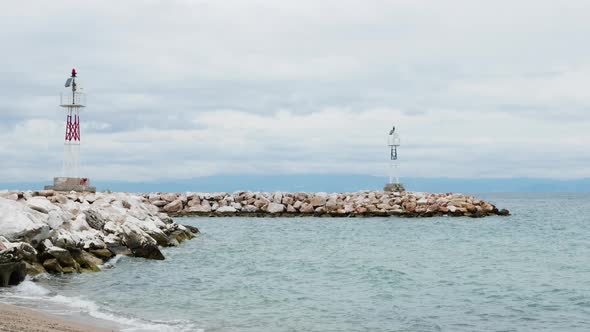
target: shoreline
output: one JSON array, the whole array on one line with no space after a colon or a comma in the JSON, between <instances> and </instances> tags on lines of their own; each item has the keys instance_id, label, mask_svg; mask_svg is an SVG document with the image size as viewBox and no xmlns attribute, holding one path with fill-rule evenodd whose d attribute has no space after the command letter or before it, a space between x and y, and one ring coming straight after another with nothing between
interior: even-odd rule
<instances>
[{"instance_id":1,"label":"shoreline","mask_svg":"<svg viewBox=\"0 0 590 332\"><path fill-rule=\"evenodd\" d=\"M92 325L87 323L83 323L72 320L68 320L56 315L27 307L18 306L10 304L0 303L0 330L13 331L25 331L48 332L52 331L73 332L107 332L118 331L118 329L106 328Z\"/></svg>"},{"instance_id":2,"label":"shoreline","mask_svg":"<svg viewBox=\"0 0 590 332\"><path fill-rule=\"evenodd\" d=\"M435 193L364 191L347 193L263 192L205 193L152 193L146 194L61 192L50 190L34 191L0 191L0 287L18 285L27 277L44 273L59 274L100 272L103 264L120 255L165 260L161 248L179 246L181 242L194 238L200 232L196 227L177 223L170 217L214 216L257 217L359 217L432 217L436 216L465 217L507 216L509 212L474 196L454 193ZM0 330L17 331L114 331L126 325L117 325L108 320L66 312L65 318L35 305L21 307L0 303Z\"/></svg>"}]
</instances>

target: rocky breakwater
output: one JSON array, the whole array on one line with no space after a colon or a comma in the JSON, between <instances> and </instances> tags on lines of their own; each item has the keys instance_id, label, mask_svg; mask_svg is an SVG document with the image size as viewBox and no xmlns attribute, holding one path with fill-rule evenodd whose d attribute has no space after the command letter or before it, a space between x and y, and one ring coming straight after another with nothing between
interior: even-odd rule
<instances>
[{"instance_id":1,"label":"rocky breakwater","mask_svg":"<svg viewBox=\"0 0 590 332\"><path fill-rule=\"evenodd\" d=\"M176 216L188 216L192 215L211 216L300 216L353 217L390 216L413 217L454 216L483 217L494 215L509 215L509 211L504 209L500 210L492 204L470 195L449 193L389 192L375 191L359 191L361 192L345 193L260 192L208 193L156 193L144 194L145 198L163 212Z\"/></svg>"},{"instance_id":2,"label":"rocky breakwater","mask_svg":"<svg viewBox=\"0 0 590 332\"><path fill-rule=\"evenodd\" d=\"M27 274L34 275L45 272L56 273L70 273L100 271L100 266L111 258L117 255L125 255L156 259L165 259L160 250L160 246L176 246L181 242L191 238L198 232L196 228L175 223L167 214L163 213L142 196L124 193L68 193L46 190L42 191L0 191L0 286L14 285L23 280Z\"/></svg>"}]
</instances>

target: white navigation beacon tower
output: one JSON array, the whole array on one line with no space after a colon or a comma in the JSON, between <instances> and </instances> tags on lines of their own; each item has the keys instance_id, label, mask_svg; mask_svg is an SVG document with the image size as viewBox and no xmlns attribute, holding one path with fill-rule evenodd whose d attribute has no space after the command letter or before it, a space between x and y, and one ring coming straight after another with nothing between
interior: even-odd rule
<instances>
[{"instance_id":1,"label":"white navigation beacon tower","mask_svg":"<svg viewBox=\"0 0 590 332\"><path fill-rule=\"evenodd\" d=\"M80 135L80 110L85 107L85 96L80 90L76 81L77 72L72 68L71 77L66 80L65 87L71 88L71 92L61 93L60 98L60 107L64 108L66 112L66 122L64 148L63 176L75 178L79 177L80 164L79 160L81 136Z\"/></svg>"},{"instance_id":2,"label":"white navigation beacon tower","mask_svg":"<svg viewBox=\"0 0 590 332\"><path fill-rule=\"evenodd\" d=\"M81 141L80 128L80 110L85 107L86 103L85 94L80 91L81 89L76 81L77 73L75 69L72 69L71 75L66 81L64 85L67 91L60 94L60 105L66 112L65 136L64 147L63 176L54 178L54 186L46 186L46 189L50 189L62 191L89 191L94 192L95 188L90 186L90 179L80 177L80 145Z\"/></svg>"},{"instance_id":3,"label":"white navigation beacon tower","mask_svg":"<svg viewBox=\"0 0 590 332\"><path fill-rule=\"evenodd\" d=\"M389 169L390 167L389 182L384 186L384 191L389 191L400 192L405 190L404 186L399 182L399 172L398 153L398 149L400 145L400 139L399 135L396 131L395 125L389 132L388 139L388 145L390 149L390 162Z\"/></svg>"}]
</instances>

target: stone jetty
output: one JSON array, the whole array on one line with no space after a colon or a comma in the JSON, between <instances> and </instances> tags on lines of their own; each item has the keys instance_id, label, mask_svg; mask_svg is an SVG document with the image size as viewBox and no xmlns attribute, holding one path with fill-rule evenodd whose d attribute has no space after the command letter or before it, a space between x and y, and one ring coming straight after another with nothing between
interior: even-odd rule
<instances>
[{"instance_id":1,"label":"stone jetty","mask_svg":"<svg viewBox=\"0 0 590 332\"><path fill-rule=\"evenodd\" d=\"M158 207L159 211L175 216L251 216L255 217L274 216L287 217L306 216L329 217L364 217L387 216L413 217L454 216L481 217L496 215L509 215L509 211L503 209L499 210L496 206L473 196L453 193L388 192L376 191L363 191L348 193L316 193L294 192L247 192L243 191L231 193L201 193L197 192L181 193L151 193L143 195L149 202Z\"/></svg>"},{"instance_id":2,"label":"stone jetty","mask_svg":"<svg viewBox=\"0 0 590 332\"><path fill-rule=\"evenodd\" d=\"M455 216L480 217L510 214L506 209L500 210L492 204L470 195L447 193L434 194L430 193L363 191L350 193L258 192L211 193L148 193L144 194L59 192L51 190L35 191L0 191L0 287L18 284L28 275L43 273L71 273L100 271L102 265L117 254L154 259L165 259L159 248L179 245L182 241L193 238L199 231L194 227L174 223L170 216L208 216L289 217L304 216L327 217L365 217L388 216L412 217Z\"/></svg>"},{"instance_id":3,"label":"stone jetty","mask_svg":"<svg viewBox=\"0 0 590 332\"><path fill-rule=\"evenodd\" d=\"M117 255L124 255L142 257L149 259L165 259L159 247L176 246L181 242L191 238L198 232L196 228L175 223L167 214L160 212L158 208L141 195L122 193L97 193L57 192L50 190L40 191L0 191L0 286L15 285L22 281L26 275L34 275L45 272L56 273L71 273L100 271L102 265L111 258Z\"/></svg>"}]
</instances>

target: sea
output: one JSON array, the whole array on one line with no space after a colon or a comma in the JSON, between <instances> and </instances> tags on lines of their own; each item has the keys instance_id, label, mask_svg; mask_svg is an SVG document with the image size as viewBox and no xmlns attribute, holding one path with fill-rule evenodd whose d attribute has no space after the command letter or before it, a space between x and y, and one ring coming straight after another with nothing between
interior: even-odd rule
<instances>
[{"instance_id":1,"label":"sea","mask_svg":"<svg viewBox=\"0 0 590 332\"><path fill-rule=\"evenodd\" d=\"M0 289L0 302L30 307L74 320L125 331L391 331L590 331L590 193L519 194L481 194L477 195L511 211L512 216L475 219L446 217L420 218L178 218L177 222L196 226L202 231L199 236L175 248L164 248L165 261L154 261L129 257L117 257L105 265L102 272L59 276L42 276L27 280L16 287Z\"/></svg>"}]
</instances>

